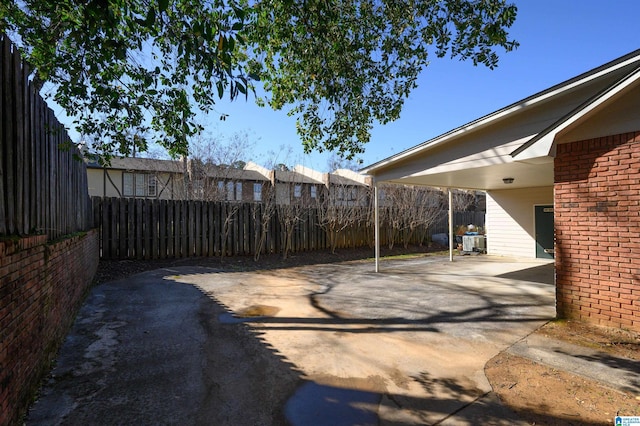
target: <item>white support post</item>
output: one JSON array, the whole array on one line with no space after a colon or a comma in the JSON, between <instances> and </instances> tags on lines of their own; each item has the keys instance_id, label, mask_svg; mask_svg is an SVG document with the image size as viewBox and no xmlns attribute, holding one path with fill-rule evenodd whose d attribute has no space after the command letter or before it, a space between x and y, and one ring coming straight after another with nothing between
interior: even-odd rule
<instances>
[{"instance_id":1,"label":"white support post","mask_svg":"<svg viewBox=\"0 0 640 426\"><path fill-rule=\"evenodd\" d=\"M450 254L449 252L450 261L453 262L453 249L454 245L453 220L453 198L451 189L449 187L448 192L449 216L449 246Z\"/></svg>"},{"instance_id":2,"label":"white support post","mask_svg":"<svg viewBox=\"0 0 640 426\"><path fill-rule=\"evenodd\" d=\"M376 182L374 185L374 229L375 251L375 272L378 273L379 271L380 241L379 228L379 199L378 186Z\"/></svg>"}]
</instances>

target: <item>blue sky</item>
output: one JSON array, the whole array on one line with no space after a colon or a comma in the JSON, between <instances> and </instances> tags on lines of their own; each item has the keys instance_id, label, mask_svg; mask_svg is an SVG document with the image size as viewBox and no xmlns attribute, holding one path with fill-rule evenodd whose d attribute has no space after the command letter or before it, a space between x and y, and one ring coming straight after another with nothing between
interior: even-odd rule
<instances>
[{"instance_id":1,"label":"blue sky","mask_svg":"<svg viewBox=\"0 0 640 426\"><path fill-rule=\"evenodd\" d=\"M376 162L521 99L582 73L639 48L638 18L640 14L640 0L516 0L518 17L510 32L521 45L516 51L502 55L498 69L491 70L454 59L433 57L430 66L424 70L419 80L419 85L406 102L400 119L384 126L378 125L374 127L371 140L365 147L365 152L361 157L364 166ZM265 164L273 160L273 153L278 153L280 161L293 165L297 163L326 172L330 153L304 155L299 138L295 130L295 119L286 115L286 111L273 111L268 108L259 108L250 100L218 105L218 110L230 115L223 123L214 115L203 123L211 134L223 137L238 132L247 132L254 143L253 158L246 159ZM285 155L281 150L281 146L292 147L291 153Z\"/></svg>"}]
</instances>

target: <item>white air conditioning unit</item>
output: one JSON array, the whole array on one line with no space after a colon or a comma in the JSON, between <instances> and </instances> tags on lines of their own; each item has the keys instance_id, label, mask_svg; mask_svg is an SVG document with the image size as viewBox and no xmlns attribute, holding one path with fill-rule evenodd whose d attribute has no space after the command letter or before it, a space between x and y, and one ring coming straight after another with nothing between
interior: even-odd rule
<instances>
[{"instance_id":1,"label":"white air conditioning unit","mask_svg":"<svg viewBox=\"0 0 640 426\"><path fill-rule=\"evenodd\" d=\"M484 235L463 235L462 239L463 241L463 251L468 252L474 252L472 251L481 252L485 252L485 239Z\"/></svg>"}]
</instances>

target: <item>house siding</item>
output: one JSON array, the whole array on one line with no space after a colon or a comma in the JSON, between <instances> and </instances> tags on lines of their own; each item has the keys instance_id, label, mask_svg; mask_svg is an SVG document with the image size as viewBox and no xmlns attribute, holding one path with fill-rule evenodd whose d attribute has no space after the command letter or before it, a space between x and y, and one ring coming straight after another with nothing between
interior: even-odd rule
<instances>
[{"instance_id":1,"label":"house siding","mask_svg":"<svg viewBox=\"0 0 640 426\"><path fill-rule=\"evenodd\" d=\"M113 169L107 169L107 171L101 168L87 168L88 188L90 196L111 197L125 197L123 185L123 174L129 171ZM183 186L182 177L176 178L171 173L163 172L132 171L128 173L136 173L147 174L155 176L157 180L156 195L147 198L170 199L180 198L183 191ZM142 199L148 197L138 197Z\"/></svg>"},{"instance_id":2,"label":"house siding","mask_svg":"<svg viewBox=\"0 0 640 426\"><path fill-rule=\"evenodd\" d=\"M487 209L486 221L487 235L487 253L492 255L531 258L536 258L535 242L534 211L534 205L553 204L553 187L539 187L537 188L529 188L508 190L488 191L486 199Z\"/></svg>"},{"instance_id":3,"label":"house siding","mask_svg":"<svg viewBox=\"0 0 640 426\"><path fill-rule=\"evenodd\" d=\"M640 131L558 145L555 162L555 186L556 200L555 217L556 239L557 312L559 317L576 319L602 325L640 330L640 241L637 236L640 225Z\"/></svg>"},{"instance_id":4,"label":"house siding","mask_svg":"<svg viewBox=\"0 0 640 426\"><path fill-rule=\"evenodd\" d=\"M109 170L108 172L111 179L107 178L103 169L87 168L88 182L88 188L90 196L122 197L122 171L118 170Z\"/></svg>"}]
</instances>

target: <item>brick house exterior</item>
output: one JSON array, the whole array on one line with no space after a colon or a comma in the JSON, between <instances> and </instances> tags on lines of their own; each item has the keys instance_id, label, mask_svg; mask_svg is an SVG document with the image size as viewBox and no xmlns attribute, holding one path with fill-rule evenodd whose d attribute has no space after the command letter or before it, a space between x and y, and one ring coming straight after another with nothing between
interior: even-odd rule
<instances>
[{"instance_id":1,"label":"brick house exterior","mask_svg":"<svg viewBox=\"0 0 640 426\"><path fill-rule=\"evenodd\" d=\"M604 325L640 329L640 290L639 279L640 240L638 236L640 229L640 131L558 145L555 161L555 213L557 312L560 317L577 319Z\"/></svg>"}]
</instances>

